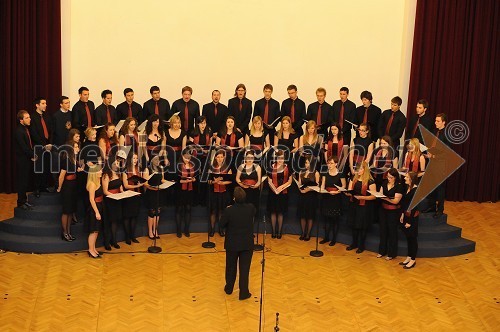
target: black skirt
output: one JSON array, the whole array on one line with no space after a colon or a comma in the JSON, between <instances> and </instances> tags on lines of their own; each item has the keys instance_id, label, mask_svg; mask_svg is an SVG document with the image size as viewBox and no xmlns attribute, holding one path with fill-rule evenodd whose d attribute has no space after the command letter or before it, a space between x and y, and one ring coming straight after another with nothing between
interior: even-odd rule
<instances>
[{"instance_id":1,"label":"black skirt","mask_svg":"<svg viewBox=\"0 0 500 332\"><path fill-rule=\"evenodd\" d=\"M311 191L304 194L300 194L299 199L298 205L299 213L299 217L302 219L315 219L317 208L317 194L315 191Z\"/></svg>"},{"instance_id":2,"label":"black skirt","mask_svg":"<svg viewBox=\"0 0 500 332\"><path fill-rule=\"evenodd\" d=\"M63 185L61 189L62 207L62 214L72 214L76 212L77 208L77 194L78 188L76 179L74 180L64 180Z\"/></svg>"},{"instance_id":3,"label":"black skirt","mask_svg":"<svg viewBox=\"0 0 500 332\"><path fill-rule=\"evenodd\" d=\"M141 203L141 195L137 195L132 197L131 197L124 200L123 207L123 218L134 218L138 216Z\"/></svg>"},{"instance_id":4,"label":"black skirt","mask_svg":"<svg viewBox=\"0 0 500 332\"><path fill-rule=\"evenodd\" d=\"M267 201L267 212L270 213L274 213L281 214L286 213L288 205L288 194L281 194L277 195L273 192L270 190L268 194Z\"/></svg>"},{"instance_id":5,"label":"black skirt","mask_svg":"<svg viewBox=\"0 0 500 332\"><path fill-rule=\"evenodd\" d=\"M321 207L321 212L322 216L327 217L333 217L340 216L341 214L341 194L334 195L326 194L322 194Z\"/></svg>"},{"instance_id":6,"label":"black skirt","mask_svg":"<svg viewBox=\"0 0 500 332\"><path fill-rule=\"evenodd\" d=\"M229 193L230 192L226 191L221 193L211 192L210 195L210 211L216 213L214 212L222 213L222 212L229 204Z\"/></svg>"},{"instance_id":7,"label":"black skirt","mask_svg":"<svg viewBox=\"0 0 500 332\"><path fill-rule=\"evenodd\" d=\"M114 222L120 222L123 216L122 211L122 200L117 200L105 197L106 212L106 216L107 220L106 221L111 223Z\"/></svg>"},{"instance_id":8,"label":"black skirt","mask_svg":"<svg viewBox=\"0 0 500 332\"><path fill-rule=\"evenodd\" d=\"M103 220L104 217L105 219L104 206L102 202L97 203L96 201L96 205L98 209L101 216L101 220L97 220L93 209L91 206L88 212L89 214L89 224L88 229L90 233L97 232L101 231Z\"/></svg>"},{"instance_id":9,"label":"black skirt","mask_svg":"<svg viewBox=\"0 0 500 332\"><path fill-rule=\"evenodd\" d=\"M181 190L181 189L177 191L176 200L176 204L179 205L185 206L186 205L193 205L193 196L194 190L188 191L190 190Z\"/></svg>"}]
</instances>

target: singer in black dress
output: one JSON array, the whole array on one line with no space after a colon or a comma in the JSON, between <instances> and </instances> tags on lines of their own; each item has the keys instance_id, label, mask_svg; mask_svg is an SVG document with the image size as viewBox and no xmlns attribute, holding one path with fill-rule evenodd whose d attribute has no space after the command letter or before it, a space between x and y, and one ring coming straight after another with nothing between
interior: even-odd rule
<instances>
[{"instance_id":1,"label":"singer in black dress","mask_svg":"<svg viewBox=\"0 0 500 332\"><path fill-rule=\"evenodd\" d=\"M260 187L262 175L260 166L254 163L255 158L255 154L253 150L249 150L245 152L245 162L238 167L236 175L236 183L245 190L247 203L253 204L256 209L258 215L259 208L260 192Z\"/></svg>"},{"instance_id":2,"label":"singer in black dress","mask_svg":"<svg viewBox=\"0 0 500 332\"><path fill-rule=\"evenodd\" d=\"M350 152L349 157L351 176L354 176L356 167L365 160L369 165L373 152L374 146L373 141L370 137L370 129L368 125L363 123L359 125L358 130L358 135L352 141L350 145Z\"/></svg>"},{"instance_id":3,"label":"singer in black dress","mask_svg":"<svg viewBox=\"0 0 500 332\"><path fill-rule=\"evenodd\" d=\"M194 154L198 161L200 166L200 179L205 179L202 181L196 181L194 184L194 205L199 205L206 206L206 202L208 194L208 189L206 181L208 178L209 161L206 160L212 143L212 138L213 138L211 129L207 125L206 118L203 116L199 116L196 120L196 124L195 128L189 137L189 141L194 148L195 149Z\"/></svg>"},{"instance_id":4,"label":"singer in black dress","mask_svg":"<svg viewBox=\"0 0 500 332\"><path fill-rule=\"evenodd\" d=\"M346 188L346 182L343 174L337 169L338 157L329 156L327 159L327 163L328 171L323 176L321 189L329 192L321 194L321 213L325 222L325 238L319 243L323 244L330 241L329 246L335 246L339 227L339 219L341 215L341 197L340 192L337 187ZM332 233L332 237L330 237L330 233Z\"/></svg>"},{"instance_id":5,"label":"singer in black dress","mask_svg":"<svg viewBox=\"0 0 500 332\"><path fill-rule=\"evenodd\" d=\"M263 155L263 151L270 147L269 134L264 130L261 117L256 115L252 120L252 125L249 132L245 138L245 146L255 151L255 156L256 160L259 164L262 160Z\"/></svg>"},{"instance_id":6,"label":"singer in black dress","mask_svg":"<svg viewBox=\"0 0 500 332\"><path fill-rule=\"evenodd\" d=\"M137 129L137 120L131 117L127 117L120 131L119 140L119 146L131 147L128 157L131 158L132 154L138 154L139 143L139 139Z\"/></svg>"},{"instance_id":7,"label":"singer in black dress","mask_svg":"<svg viewBox=\"0 0 500 332\"><path fill-rule=\"evenodd\" d=\"M146 146L146 151L145 158L148 163L152 160L154 156L165 156L165 134L163 125L160 120L159 116L153 113L149 118L145 128L145 133L147 137Z\"/></svg>"},{"instance_id":8,"label":"singer in black dress","mask_svg":"<svg viewBox=\"0 0 500 332\"><path fill-rule=\"evenodd\" d=\"M146 189L145 194L145 201L147 210L148 218L148 237L151 239L159 238L158 233L158 225L161 211L160 206L160 193L157 191L161 190L155 186L150 186L147 181L144 185ZM144 169L143 176L146 178L154 173L161 174L161 183L165 183L164 174L164 169L162 163L166 160L162 157L158 156L154 156L151 161L148 167Z\"/></svg>"},{"instance_id":9,"label":"singer in black dress","mask_svg":"<svg viewBox=\"0 0 500 332\"><path fill-rule=\"evenodd\" d=\"M290 165L291 160L290 159L291 155L297 151L299 146L298 138L291 124L291 120L289 116L284 116L281 120L281 126L274 137L274 145L275 149L283 150L285 154L284 156L286 164Z\"/></svg>"},{"instance_id":10,"label":"singer in black dress","mask_svg":"<svg viewBox=\"0 0 500 332\"><path fill-rule=\"evenodd\" d=\"M374 155L373 160L371 171L378 191L380 191L382 184L387 178L388 170L392 168L398 168L398 159L397 154L393 147L393 143L390 136L383 136L380 140L380 144L378 148L374 151Z\"/></svg>"},{"instance_id":11,"label":"singer in black dress","mask_svg":"<svg viewBox=\"0 0 500 332\"><path fill-rule=\"evenodd\" d=\"M232 171L235 172L236 166L240 164L239 158L240 154L235 152L240 148L244 148L244 140L243 136L240 132L236 130L235 125L235 121L232 116L228 116L226 120L226 125L221 128L220 133L216 140L216 144L226 148L227 149L227 153L226 157Z\"/></svg>"},{"instance_id":12,"label":"singer in black dress","mask_svg":"<svg viewBox=\"0 0 500 332\"><path fill-rule=\"evenodd\" d=\"M106 250L111 250L111 245L118 250L120 247L117 242L116 234L118 226L118 224L122 222L122 200L117 200L106 197L105 200L106 212L106 216L104 224L104 245ZM104 167L102 181L103 191L106 196L118 193L123 192L122 179L120 172L120 161L118 158Z\"/></svg>"},{"instance_id":13,"label":"singer in black dress","mask_svg":"<svg viewBox=\"0 0 500 332\"><path fill-rule=\"evenodd\" d=\"M182 231L186 237L190 237L191 209L193 202L194 184L196 181L196 165L191 161L192 157L190 150L184 150L182 154L182 161L179 165L178 170L179 184L177 188L175 212L176 224L176 232L178 238L182 237ZM182 228L182 223L184 223L184 228Z\"/></svg>"},{"instance_id":14,"label":"singer in black dress","mask_svg":"<svg viewBox=\"0 0 500 332\"><path fill-rule=\"evenodd\" d=\"M379 208L379 219L380 241L377 258L380 258L387 255L386 260L391 260L397 256L398 246L398 233L399 219L401 212L400 201L402 197L403 190L397 169L391 168L387 173L387 179L382 182L380 192L387 197L381 198L381 204Z\"/></svg>"},{"instance_id":15,"label":"singer in black dress","mask_svg":"<svg viewBox=\"0 0 500 332\"><path fill-rule=\"evenodd\" d=\"M96 242L98 235L98 233L101 229L104 216L104 206L103 202L104 196L101 184L102 171L100 166L90 166L87 181L87 189L91 208L87 211L89 215L88 220L89 233L88 240L89 247L88 252L90 258L102 258L96 248Z\"/></svg>"},{"instance_id":16,"label":"singer in black dress","mask_svg":"<svg viewBox=\"0 0 500 332\"><path fill-rule=\"evenodd\" d=\"M130 246L132 242L139 243L135 236L135 231L141 203L141 195L137 195L125 199L123 205L123 224L125 235L125 242ZM131 190L140 193L143 186L141 182L134 180L133 177L142 177L143 175L140 171L138 163L138 157L137 153L133 153L131 158L127 160L126 172L122 172L122 179L125 190Z\"/></svg>"},{"instance_id":17,"label":"singer in black dress","mask_svg":"<svg viewBox=\"0 0 500 332\"><path fill-rule=\"evenodd\" d=\"M99 139L98 144L100 148L101 152L101 156L103 161L113 158L116 153L115 146L119 145L118 144L118 139L115 130L115 124L109 123L104 126L103 130L101 130Z\"/></svg>"},{"instance_id":18,"label":"singer in black dress","mask_svg":"<svg viewBox=\"0 0 500 332\"><path fill-rule=\"evenodd\" d=\"M410 269L416 266L416 259L418 248L418 223L420 211L418 205L410 210L409 207L417 189L416 183L417 181L417 173L413 172L409 172L405 177L405 183L407 187L401 200L402 213L400 217L400 224L407 241L408 255L404 261L398 264L403 265L403 269Z\"/></svg>"},{"instance_id":19,"label":"singer in black dress","mask_svg":"<svg viewBox=\"0 0 500 332\"><path fill-rule=\"evenodd\" d=\"M214 236L216 220L220 220L223 211L229 203L229 194L227 186L231 184L232 182L228 180L224 181L223 177L217 176L217 174L233 174L227 162L226 151L223 149L219 149L215 154L210 170L212 174L208 184L211 185L210 199L209 204L211 226L210 235L212 237ZM223 228L219 226L219 232L220 236L224 236L225 232Z\"/></svg>"},{"instance_id":20,"label":"singer in black dress","mask_svg":"<svg viewBox=\"0 0 500 332\"><path fill-rule=\"evenodd\" d=\"M304 164L304 171L300 172L298 181L299 189L301 194L299 199L298 208L300 219L302 233L298 240L310 241L310 234L316 214L318 200L317 197L317 192L311 189L309 185L318 186L320 179L320 175L315 169L315 162L312 162L312 156L306 156Z\"/></svg>"},{"instance_id":21,"label":"singer in black dress","mask_svg":"<svg viewBox=\"0 0 500 332\"><path fill-rule=\"evenodd\" d=\"M375 192L376 190L376 186L370 173L368 163L364 160L357 168L356 174L353 179L349 184L348 189L353 191L352 195L351 193L345 194L351 198L350 213L348 223L352 230L352 242L346 249L349 251L357 248L356 253L362 253L365 248L365 243L367 232L372 223L373 209L371 201L375 200L375 196L368 193L368 190Z\"/></svg>"},{"instance_id":22,"label":"singer in black dress","mask_svg":"<svg viewBox=\"0 0 500 332\"><path fill-rule=\"evenodd\" d=\"M288 204L288 188L292 182L292 173L284 162L285 158L283 149L276 152L276 161L272 166L271 171L268 176L268 182L270 189L268 193L267 208L267 213L269 213L271 217L272 233L272 238L282 239L282 229L284 214L287 210ZM276 229L276 222L278 223L278 227Z\"/></svg>"},{"instance_id":23,"label":"singer in black dress","mask_svg":"<svg viewBox=\"0 0 500 332\"><path fill-rule=\"evenodd\" d=\"M76 239L70 232L70 227L73 214L77 211L77 196L78 192L77 181L77 172L84 170L77 165L77 156L79 153L79 147L78 143L74 143L72 149L67 150L66 158L61 160L61 169L58 182L59 186L57 192L61 192L62 204L62 215L61 219L62 229L62 234L61 236L63 240L70 242Z\"/></svg>"}]
</instances>

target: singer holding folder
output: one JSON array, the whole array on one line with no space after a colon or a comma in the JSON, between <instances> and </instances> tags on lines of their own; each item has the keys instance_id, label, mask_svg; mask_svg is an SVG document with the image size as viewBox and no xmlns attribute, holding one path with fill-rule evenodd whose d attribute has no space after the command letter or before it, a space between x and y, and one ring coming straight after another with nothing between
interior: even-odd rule
<instances>
[{"instance_id":1,"label":"singer holding folder","mask_svg":"<svg viewBox=\"0 0 500 332\"><path fill-rule=\"evenodd\" d=\"M98 232L101 230L104 216L104 209L103 200L104 196L101 184L102 170L100 165L96 165L89 168L89 175L88 173L86 188L88 192L91 209L88 210L89 216L89 225L88 247L89 245L88 254L90 258L102 258L96 248L96 241L98 236Z\"/></svg>"},{"instance_id":2,"label":"singer holding folder","mask_svg":"<svg viewBox=\"0 0 500 332\"><path fill-rule=\"evenodd\" d=\"M282 239L282 234L283 216L287 209L288 203L288 192L287 188L292 184L292 174L285 162L285 155L283 150L278 150L276 153L276 162L273 164L271 172L268 176L268 182L270 189L268 194L267 207L267 212L271 215L272 234L272 238ZM278 226L276 229L276 223L277 222Z\"/></svg>"},{"instance_id":3,"label":"singer holding folder","mask_svg":"<svg viewBox=\"0 0 500 332\"><path fill-rule=\"evenodd\" d=\"M135 236L135 231L141 203L141 196L137 195L126 199L123 205L123 224L125 233L126 243L130 246L132 242L139 243ZM136 192L140 192L140 188L144 185L145 179L141 176L144 175L140 172L138 162L138 157L137 153L133 153L132 158L127 159L127 167L126 172L122 173L123 183L126 190L131 190Z\"/></svg>"},{"instance_id":4,"label":"singer holding folder","mask_svg":"<svg viewBox=\"0 0 500 332\"><path fill-rule=\"evenodd\" d=\"M156 191L161 190L156 186L149 185L147 181L144 185L146 189L145 195L146 205L148 213L148 237L151 239L159 238L157 231L158 228L157 221L159 222L160 213L160 209L158 199L159 193ZM144 170L144 177L147 178L154 174L162 177L161 178L160 183L164 183L165 181L163 173L162 157L158 156L154 156L151 161L150 165Z\"/></svg>"},{"instance_id":5,"label":"singer holding folder","mask_svg":"<svg viewBox=\"0 0 500 332\"><path fill-rule=\"evenodd\" d=\"M320 179L320 175L315 169L316 159L309 155L305 157L304 171L300 172L298 181L299 189L301 194L299 199L298 210L299 211L302 233L298 240L310 241L310 232L312 228L316 213L318 200L317 199L317 192L310 188L310 186L318 186Z\"/></svg>"},{"instance_id":6,"label":"singer holding folder","mask_svg":"<svg viewBox=\"0 0 500 332\"><path fill-rule=\"evenodd\" d=\"M229 202L229 195L227 186L231 184L231 182L227 176L228 174L232 174L232 172L227 161L226 151L223 149L219 149L215 154L210 170L211 174L209 184L213 187L209 190L212 190L210 197L210 223L211 221L210 237L214 237L215 227L215 222L220 219L223 211ZM219 224L219 234L221 237L226 236L223 227Z\"/></svg>"},{"instance_id":7,"label":"singer holding folder","mask_svg":"<svg viewBox=\"0 0 500 332\"><path fill-rule=\"evenodd\" d=\"M106 250L111 250L111 245L118 250L120 247L117 242L116 234L118 225L122 220L122 200L116 200L106 197L105 200L106 212L106 216L104 224L104 245ZM123 192L122 179L120 172L120 161L117 157L116 159L107 163L106 164L103 171L102 183L104 195L108 196L112 194Z\"/></svg>"},{"instance_id":8,"label":"singer holding folder","mask_svg":"<svg viewBox=\"0 0 500 332\"><path fill-rule=\"evenodd\" d=\"M226 283L224 290L227 295L232 294L237 273L237 268L239 268L239 299L244 300L252 297L248 287L249 281L249 275L253 251L253 220L255 212L255 207L251 204L245 203L246 196L245 192L242 188L236 187L234 191L234 198L235 204L226 208L223 213L221 218L220 225L227 229L227 235L225 239L224 247L226 251L226 264L225 277Z\"/></svg>"}]
</instances>

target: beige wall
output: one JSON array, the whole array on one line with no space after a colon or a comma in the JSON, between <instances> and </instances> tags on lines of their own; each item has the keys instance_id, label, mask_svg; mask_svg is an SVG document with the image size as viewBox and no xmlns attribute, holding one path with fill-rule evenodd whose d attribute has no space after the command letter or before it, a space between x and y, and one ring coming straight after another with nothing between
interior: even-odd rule
<instances>
[{"instance_id":1,"label":"beige wall","mask_svg":"<svg viewBox=\"0 0 500 332\"><path fill-rule=\"evenodd\" d=\"M91 98L96 104L100 103L100 92L107 88L114 92L114 105L123 101L123 89L130 86L135 90L137 102L142 103L149 98L149 86L160 85L162 96L172 102L180 97L182 87L187 84L194 89L193 98L201 104L209 102L212 89L220 89L224 104L232 96L236 83L245 83L248 91L247 96L254 101L262 97L262 87L266 82L274 85L273 97L281 102L286 96L286 86L293 83L298 86L300 98L308 104L315 101L315 89L320 86L327 89L327 101L331 103L338 98L338 91L341 86L347 86L351 89L350 99L360 105L359 94L366 89L374 94L374 103L384 110L389 108L391 98L396 95L403 97L403 111L406 111L416 0L301 1L287 0L226 1L222 0L205 1L115 0L62 0L63 91L74 103L78 98L77 90L82 84L90 88Z\"/></svg>"}]
</instances>

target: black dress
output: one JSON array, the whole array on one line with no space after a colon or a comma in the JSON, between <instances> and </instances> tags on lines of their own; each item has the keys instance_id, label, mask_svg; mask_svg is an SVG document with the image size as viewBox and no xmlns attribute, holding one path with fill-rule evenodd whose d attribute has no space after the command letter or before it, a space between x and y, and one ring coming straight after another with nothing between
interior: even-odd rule
<instances>
[{"instance_id":1,"label":"black dress","mask_svg":"<svg viewBox=\"0 0 500 332\"><path fill-rule=\"evenodd\" d=\"M160 153L161 149L162 139L158 139L158 141L154 141L149 138L149 134L148 137L146 144L147 155L148 155L149 160L150 162L152 158Z\"/></svg>"},{"instance_id":2,"label":"black dress","mask_svg":"<svg viewBox=\"0 0 500 332\"><path fill-rule=\"evenodd\" d=\"M137 195L128 198L124 200L123 207L123 218L127 219L130 218L135 218L138 216L141 203L141 195ZM137 182L129 179L134 175L133 172L127 172L127 180L129 185L135 185L140 184ZM140 188L135 188L130 190L137 192L140 192ZM139 176L139 173L136 174Z\"/></svg>"},{"instance_id":3,"label":"black dress","mask_svg":"<svg viewBox=\"0 0 500 332\"><path fill-rule=\"evenodd\" d=\"M77 166L68 159L62 161L61 169L66 171L65 178L61 189L62 207L62 214L72 214L76 212L77 208L77 196L78 192L77 181Z\"/></svg>"},{"instance_id":4,"label":"black dress","mask_svg":"<svg viewBox=\"0 0 500 332\"><path fill-rule=\"evenodd\" d=\"M281 214L287 212L288 202L288 189L284 190L278 194L276 194L271 189L268 191L267 206L267 212ZM289 177L291 173L289 171L288 166L285 165L283 170L279 173L274 165L270 174L269 172L269 176L275 187L277 188L287 182Z\"/></svg>"},{"instance_id":5,"label":"black dress","mask_svg":"<svg viewBox=\"0 0 500 332\"><path fill-rule=\"evenodd\" d=\"M192 182L190 183L179 183L177 187L177 193L176 197L177 201L177 206L193 205L194 183ZM192 178L196 176L195 171L195 167L192 163L189 169L186 168L184 163L179 164L179 172L178 174L180 179L190 177Z\"/></svg>"},{"instance_id":6,"label":"black dress","mask_svg":"<svg viewBox=\"0 0 500 332\"><path fill-rule=\"evenodd\" d=\"M398 225L400 224L399 220L401 213L400 204L393 204L382 199L379 209L379 221L380 235L379 254L388 256L393 258L397 256L398 246ZM386 179L381 186L384 195L390 198L394 198L396 194L402 194L404 189L402 185L396 184L390 189L388 189L388 183Z\"/></svg>"},{"instance_id":7,"label":"black dress","mask_svg":"<svg viewBox=\"0 0 500 332\"><path fill-rule=\"evenodd\" d=\"M373 214L372 201L366 200L358 200L354 198L354 195L361 195L366 196L362 194L362 181L357 181L353 187L353 193L351 198L349 224L352 228L356 229L367 230L371 226ZM374 183L374 180L369 180L367 188L368 191L370 185ZM370 195L367 192L366 195Z\"/></svg>"},{"instance_id":8,"label":"black dress","mask_svg":"<svg viewBox=\"0 0 500 332\"><path fill-rule=\"evenodd\" d=\"M335 217L341 215L341 194L334 195L326 194L322 194L321 207L321 212L322 216L327 217ZM325 177L325 189L328 191L338 191L337 187L334 185L341 187L342 185L341 179L344 177L342 173L338 173L332 177L328 172L324 175Z\"/></svg>"},{"instance_id":9,"label":"black dress","mask_svg":"<svg viewBox=\"0 0 500 332\"><path fill-rule=\"evenodd\" d=\"M418 229L419 209L418 205L409 212L407 212L409 206L415 194L417 187L413 187L408 193L405 191L402 198L400 202L402 210L404 214L404 221L401 225L403 232L406 237L418 237ZM411 225L409 228L405 228L403 224L408 223Z\"/></svg>"},{"instance_id":10,"label":"black dress","mask_svg":"<svg viewBox=\"0 0 500 332\"><path fill-rule=\"evenodd\" d=\"M230 200L229 193L227 189L227 185L211 184L210 201L210 211L213 213L221 213L228 205ZM227 174L227 171L220 172L220 168L216 168L212 167L211 170L215 177L217 177L216 174Z\"/></svg>"},{"instance_id":11,"label":"black dress","mask_svg":"<svg viewBox=\"0 0 500 332\"><path fill-rule=\"evenodd\" d=\"M380 189L384 180L387 179L387 171L383 171L386 169L392 168L393 159L389 150L384 157L382 153L382 149L379 148L374 154L373 164L372 162L373 167L371 171L374 178L377 190L381 190Z\"/></svg>"},{"instance_id":12,"label":"black dress","mask_svg":"<svg viewBox=\"0 0 500 332\"><path fill-rule=\"evenodd\" d=\"M278 138L278 145L276 148L283 150L285 150L285 162L289 163L291 154L291 151L295 148L294 143L295 139L297 138L297 134L292 134L290 133L288 137L289 138L284 138L283 134L282 138ZM275 136L279 136L277 132Z\"/></svg>"},{"instance_id":13,"label":"black dress","mask_svg":"<svg viewBox=\"0 0 500 332\"><path fill-rule=\"evenodd\" d=\"M165 134L166 136L166 141L167 157L170 164L168 168L170 172L174 172L171 174L175 174L177 170L177 164L182 162L181 154L182 156L182 145L183 139L187 134L181 129L180 134L177 138L173 138L170 134L169 130L166 130Z\"/></svg>"},{"instance_id":14,"label":"black dress","mask_svg":"<svg viewBox=\"0 0 500 332\"><path fill-rule=\"evenodd\" d=\"M105 218L104 212L103 195L103 191L102 186L98 186L100 187L95 191L95 195L94 199L100 215L101 215L101 220L97 220L96 217L95 213L92 207L90 207L89 214L89 232L91 233L100 231L102 227L102 223L104 216Z\"/></svg>"},{"instance_id":15,"label":"black dress","mask_svg":"<svg viewBox=\"0 0 500 332\"><path fill-rule=\"evenodd\" d=\"M368 153L368 149L370 145L373 141L368 136L364 138L359 137L355 137L353 140L354 146L354 152L353 165L352 165L354 168L363 161Z\"/></svg>"},{"instance_id":16,"label":"black dress","mask_svg":"<svg viewBox=\"0 0 500 332\"><path fill-rule=\"evenodd\" d=\"M256 165L252 164L249 174L245 164L244 164L239 167L239 169L241 172L240 178L240 182L247 185L255 185L258 181L258 175ZM259 198L260 188L244 188L246 195L246 202L252 204L258 211L259 205Z\"/></svg>"},{"instance_id":17,"label":"black dress","mask_svg":"<svg viewBox=\"0 0 500 332\"><path fill-rule=\"evenodd\" d=\"M304 194L300 193L298 205L298 209L299 215L301 219L315 219L317 207L318 200L317 199L317 192L312 190ZM307 181L316 182L315 176L315 172L309 173L308 177L304 177L305 172L301 172L300 175L302 185Z\"/></svg>"},{"instance_id":18,"label":"black dress","mask_svg":"<svg viewBox=\"0 0 500 332\"><path fill-rule=\"evenodd\" d=\"M122 200L117 200L106 197L105 201L108 220L113 223L118 221L122 219ZM109 181L108 187L108 191L112 193L120 193L120 187L122 186L122 182L121 178L117 178Z\"/></svg>"}]
</instances>

